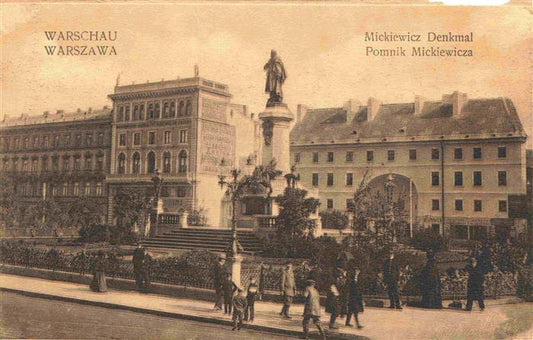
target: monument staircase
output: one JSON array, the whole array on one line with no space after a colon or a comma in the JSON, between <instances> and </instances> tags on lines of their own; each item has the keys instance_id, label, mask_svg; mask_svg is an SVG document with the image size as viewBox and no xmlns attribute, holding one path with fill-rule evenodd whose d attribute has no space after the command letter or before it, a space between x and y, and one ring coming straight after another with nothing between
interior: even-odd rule
<instances>
[{"instance_id":1,"label":"monument staircase","mask_svg":"<svg viewBox=\"0 0 533 340\"><path fill-rule=\"evenodd\" d=\"M195 250L206 250L219 253L223 253L229 245L232 239L232 235L231 230L227 229L197 228L187 228L183 229L175 229L157 236L150 237L141 243L148 248L158 249ZM262 250L262 243L252 231L246 231L238 230L238 240L244 249L243 253L250 255L256 254Z\"/></svg>"}]
</instances>

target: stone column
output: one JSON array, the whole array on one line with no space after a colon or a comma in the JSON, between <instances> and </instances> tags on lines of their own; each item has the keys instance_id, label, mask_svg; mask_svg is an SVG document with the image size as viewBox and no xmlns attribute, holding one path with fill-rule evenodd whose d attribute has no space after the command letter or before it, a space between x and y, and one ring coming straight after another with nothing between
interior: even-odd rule
<instances>
[{"instance_id":1,"label":"stone column","mask_svg":"<svg viewBox=\"0 0 533 340\"><path fill-rule=\"evenodd\" d=\"M185 229L189 227L188 222L188 212L186 211L184 211L181 216L181 228Z\"/></svg>"}]
</instances>

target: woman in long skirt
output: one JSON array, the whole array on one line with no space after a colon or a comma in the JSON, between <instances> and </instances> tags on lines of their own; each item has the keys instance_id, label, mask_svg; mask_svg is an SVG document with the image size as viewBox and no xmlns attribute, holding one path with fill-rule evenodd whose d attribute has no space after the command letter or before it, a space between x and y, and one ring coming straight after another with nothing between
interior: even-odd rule
<instances>
[{"instance_id":1,"label":"woman in long skirt","mask_svg":"<svg viewBox=\"0 0 533 340\"><path fill-rule=\"evenodd\" d=\"M358 314L364 311L362 294L359 288L358 279L360 273L360 269L355 269L353 276L350 281L349 286L349 294L347 308L347 316L345 326L353 326L350 323L352 314L354 316L357 328L359 329L363 327L359 321Z\"/></svg>"},{"instance_id":2,"label":"woman in long skirt","mask_svg":"<svg viewBox=\"0 0 533 340\"><path fill-rule=\"evenodd\" d=\"M95 292L107 292L107 287L105 274L106 268L106 260L103 252L99 251L94 263L93 268L93 279L90 285L90 289Z\"/></svg>"}]
</instances>

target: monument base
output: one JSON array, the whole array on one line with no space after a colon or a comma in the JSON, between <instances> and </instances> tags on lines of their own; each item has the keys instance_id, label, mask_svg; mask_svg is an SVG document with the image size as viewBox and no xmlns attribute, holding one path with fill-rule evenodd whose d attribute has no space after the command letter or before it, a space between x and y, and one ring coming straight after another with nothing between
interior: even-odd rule
<instances>
[{"instance_id":1,"label":"monument base","mask_svg":"<svg viewBox=\"0 0 533 340\"><path fill-rule=\"evenodd\" d=\"M281 120L291 121L294 119L294 115L291 112L288 107L285 103L275 103L274 105L270 106L267 105L264 111L259 114L259 118L264 120L267 119L273 119L278 121Z\"/></svg>"}]
</instances>

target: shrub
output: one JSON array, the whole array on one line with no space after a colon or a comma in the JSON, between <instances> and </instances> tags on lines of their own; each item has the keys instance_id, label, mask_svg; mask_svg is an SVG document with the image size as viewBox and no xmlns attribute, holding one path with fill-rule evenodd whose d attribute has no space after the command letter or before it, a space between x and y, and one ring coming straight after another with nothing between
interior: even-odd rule
<instances>
[{"instance_id":1,"label":"shrub","mask_svg":"<svg viewBox=\"0 0 533 340\"><path fill-rule=\"evenodd\" d=\"M207 223L206 210L203 208L199 208L199 209L192 210L187 217L187 224L191 226L205 226Z\"/></svg>"},{"instance_id":2,"label":"shrub","mask_svg":"<svg viewBox=\"0 0 533 340\"><path fill-rule=\"evenodd\" d=\"M418 232L414 235L411 241L411 245L416 249L423 250L432 250L436 252L444 248L445 244L445 240L438 232L431 229L426 229Z\"/></svg>"},{"instance_id":3,"label":"shrub","mask_svg":"<svg viewBox=\"0 0 533 340\"><path fill-rule=\"evenodd\" d=\"M334 210L330 211L325 211L320 213L321 220L323 228L327 228L341 230L347 228L349 220L347 216L342 212L338 210Z\"/></svg>"},{"instance_id":4,"label":"shrub","mask_svg":"<svg viewBox=\"0 0 533 340\"><path fill-rule=\"evenodd\" d=\"M79 229L79 234L80 236L78 240L80 242L86 243L90 243L109 242L110 238L109 226L105 225L90 225L88 226L84 226Z\"/></svg>"}]
</instances>

